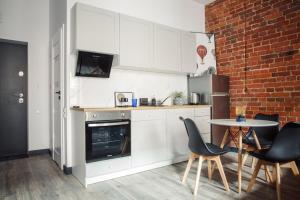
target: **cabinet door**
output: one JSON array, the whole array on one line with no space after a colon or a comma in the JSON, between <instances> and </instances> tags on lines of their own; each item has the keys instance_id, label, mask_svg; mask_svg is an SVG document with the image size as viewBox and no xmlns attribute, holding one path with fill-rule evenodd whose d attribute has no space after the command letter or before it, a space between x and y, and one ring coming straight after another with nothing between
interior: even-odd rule
<instances>
[{"instance_id":1,"label":"cabinet door","mask_svg":"<svg viewBox=\"0 0 300 200\"><path fill-rule=\"evenodd\" d=\"M181 116L184 118L189 118L194 119L194 109L175 109L173 110L168 110L167 113L167 158L170 159L174 159L186 156L187 157L190 151L188 147L188 137L186 129L184 123L178 118Z\"/></svg>"},{"instance_id":2,"label":"cabinet door","mask_svg":"<svg viewBox=\"0 0 300 200\"><path fill-rule=\"evenodd\" d=\"M120 65L127 66L142 68L150 68L153 63L153 51L154 39L153 41L154 33L154 27L153 23L127 16L121 15L120 18Z\"/></svg>"},{"instance_id":3,"label":"cabinet door","mask_svg":"<svg viewBox=\"0 0 300 200\"><path fill-rule=\"evenodd\" d=\"M154 67L160 70L166 71L181 72L181 50L180 31L172 28L160 25L155 25L154 38Z\"/></svg>"},{"instance_id":4,"label":"cabinet door","mask_svg":"<svg viewBox=\"0 0 300 200\"><path fill-rule=\"evenodd\" d=\"M210 123L208 123L210 119L210 116L203 116L199 117L195 117L195 122L199 130L201 135L202 135L202 137L205 141L206 143L210 143L211 141L211 127Z\"/></svg>"},{"instance_id":5,"label":"cabinet door","mask_svg":"<svg viewBox=\"0 0 300 200\"><path fill-rule=\"evenodd\" d=\"M75 23L76 28L75 47L77 50L81 50L94 52L98 52L110 54L119 54L119 14L105 10L89 6L82 4L76 4L76 19Z\"/></svg>"},{"instance_id":6,"label":"cabinet door","mask_svg":"<svg viewBox=\"0 0 300 200\"><path fill-rule=\"evenodd\" d=\"M194 34L192 33L186 32L182 32L181 35L181 41L182 53L181 51L182 58L181 62L182 66L182 72L189 73L196 73L197 68L196 59L196 38Z\"/></svg>"},{"instance_id":7,"label":"cabinet door","mask_svg":"<svg viewBox=\"0 0 300 200\"><path fill-rule=\"evenodd\" d=\"M131 139L132 143L132 153L131 151L132 159L132 166L137 167L166 160L166 135L165 120L152 120L150 121L142 121L132 122L132 135Z\"/></svg>"}]
</instances>

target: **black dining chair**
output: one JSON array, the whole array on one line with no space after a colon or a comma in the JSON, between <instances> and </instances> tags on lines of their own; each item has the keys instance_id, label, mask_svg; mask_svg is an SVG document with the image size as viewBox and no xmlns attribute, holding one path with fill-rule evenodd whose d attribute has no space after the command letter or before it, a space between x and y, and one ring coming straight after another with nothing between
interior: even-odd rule
<instances>
[{"instance_id":1,"label":"black dining chair","mask_svg":"<svg viewBox=\"0 0 300 200\"><path fill-rule=\"evenodd\" d=\"M295 161L300 158L300 123L290 122L285 124L276 137L270 149L263 149L252 152L249 154L259 159L256 166L254 171L250 182L248 186L247 192L251 191L256 179L258 173L262 165L267 165L276 166L273 169L272 176L269 177L271 182L275 182L276 178L277 199L281 199L280 190L280 186L281 182L280 177L280 166L288 166L291 168L294 175L299 176L299 172L297 167Z\"/></svg>"},{"instance_id":2,"label":"black dining chair","mask_svg":"<svg viewBox=\"0 0 300 200\"><path fill-rule=\"evenodd\" d=\"M197 194L198 189L201 170L202 164L203 161L207 160L208 162L208 176L210 180L211 178L211 161L215 161L219 170L222 180L226 190L229 191L229 187L228 184L223 168L220 158L220 155L222 155L228 152L228 151L229 150L220 148L220 147L210 143L205 143L195 123L192 119L187 118L187 119L180 117L180 119L184 122L189 140L188 142L188 146L191 152L192 152L190 156L182 181L184 185L187 177L193 162L196 158L199 158L199 162L197 172L196 180L196 184L194 190L194 196L198 195Z\"/></svg>"},{"instance_id":3,"label":"black dining chair","mask_svg":"<svg viewBox=\"0 0 300 200\"><path fill-rule=\"evenodd\" d=\"M248 156L247 152L252 151L259 149L265 149L270 148L273 142L279 131L279 125L278 123L278 126L262 127L250 127L246 135L243 139L243 144L247 144L246 152L243 158L242 165L243 166ZM277 122L279 123L279 116L278 114L266 115L268 114L266 114L259 113L255 115L254 119L261 120L265 120ZM252 162L252 168L254 168L255 159L253 159Z\"/></svg>"},{"instance_id":4,"label":"black dining chair","mask_svg":"<svg viewBox=\"0 0 300 200\"><path fill-rule=\"evenodd\" d=\"M260 148L267 148L271 147L272 144L279 131L279 124L278 126L262 127L251 127L246 135L243 140L243 143L256 148L257 149L259 148L256 143L256 138L255 140L254 133L255 133L259 142L260 146ZM260 113L255 115L254 119L259 120L266 120L270 121L279 122L279 115L277 114L269 115Z\"/></svg>"}]
</instances>

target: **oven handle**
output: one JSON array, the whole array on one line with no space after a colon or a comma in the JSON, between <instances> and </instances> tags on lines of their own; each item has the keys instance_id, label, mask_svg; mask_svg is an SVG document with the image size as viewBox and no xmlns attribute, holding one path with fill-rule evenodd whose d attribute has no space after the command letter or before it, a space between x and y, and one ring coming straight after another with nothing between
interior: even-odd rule
<instances>
[{"instance_id":1,"label":"oven handle","mask_svg":"<svg viewBox=\"0 0 300 200\"><path fill-rule=\"evenodd\" d=\"M113 126L126 125L130 123L127 121L124 122L120 122L106 123L88 124L88 127L102 127Z\"/></svg>"}]
</instances>

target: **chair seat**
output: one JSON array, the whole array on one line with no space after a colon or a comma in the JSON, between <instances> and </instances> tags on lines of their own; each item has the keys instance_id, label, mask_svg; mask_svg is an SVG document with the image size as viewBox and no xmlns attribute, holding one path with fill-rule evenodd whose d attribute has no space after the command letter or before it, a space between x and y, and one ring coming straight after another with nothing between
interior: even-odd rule
<instances>
[{"instance_id":1,"label":"chair seat","mask_svg":"<svg viewBox=\"0 0 300 200\"><path fill-rule=\"evenodd\" d=\"M272 145L273 141L260 138L259 142L261 146L261 148L266 149L270 148ZM258 148L256 144L255 140L252 136L250 137L251 136L248 137L243 139L243 143L253 147Z\"/></svg>"},{"instance_id":2,"label":"chair seat","mask_svg":"<svg viewBox=\"0 0 300 200\"><path fill-rule=\"evenodd\" d=\"M266 156L266 155L269 150L270 149L260 149L262 150L258 150L251 152L249 152L250 155L254 157L268 162L275 163L282 163L294 161L294 159L271 159Z\"/></svg>"},{"instance_id":3,"label":"chair seat","mask_svg":"<svg viewBox=\"0 0 300 200\"><path fill-rule=\"evenodd\" d=\"M207 146L212 153L209 155L205 155L208 156L222 155L229 152L229 148L225 147L224 148L220 148L219 146L209 143L206 143Z\"/></svg>"}]
</instances>

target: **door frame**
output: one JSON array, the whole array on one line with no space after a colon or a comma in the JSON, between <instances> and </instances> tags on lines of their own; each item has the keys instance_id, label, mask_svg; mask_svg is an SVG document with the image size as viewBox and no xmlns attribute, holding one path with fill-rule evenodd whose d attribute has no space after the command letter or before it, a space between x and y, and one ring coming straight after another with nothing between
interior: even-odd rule
<instances>
[{"instance_id":1,"label":"door frame","mask_svg":"<svg viewBox=\"0 0 300 200\"><path fill-rule=\"evenodd\" d=\"M50 55L51 71L50 86L51 110L50 115L51 123L51 142L50 147L52 159L54 160L54 134L55 136L54 127L54 100L55 96L54 85L54 49L53 47L56 42L59 41L61 42L60 57L61 68L60 71L60 82L61 92L60 96L61 106L60 110L61 116L61 165L60 167L62 171L65 163L65 134L64 132L65 128L64 119L66 116L66 109L64 108L65 102L65 83L64 79L65 75L65 60L64 55L65 51L65 45L64 36L65 28L64 23L55 33L51 38L50 45Z\"/></svg>"},{"instance_id":2,"label":"door frame","mask_svg":"<svg viewBox=\"0 0 300 200\"><path fill-rule=\"evenodd\" d=\"M29 148L29 46L28 42L24 41L13 40L9 39L0 38L0 42L13 44L16 45L21 45L26 46L26 71L24 74L24 75L26 78L26 96L25 94L26 102L26 127L27 125L26 132L26 151L25 155L21 155L11 156L8 158L4 158L4 160L10 159L13 158L19 158L28 157L30 153Z\"/></svg>"}]
</instances>

